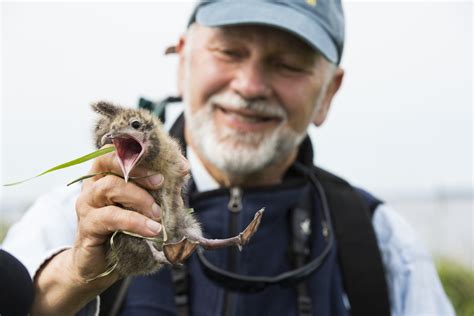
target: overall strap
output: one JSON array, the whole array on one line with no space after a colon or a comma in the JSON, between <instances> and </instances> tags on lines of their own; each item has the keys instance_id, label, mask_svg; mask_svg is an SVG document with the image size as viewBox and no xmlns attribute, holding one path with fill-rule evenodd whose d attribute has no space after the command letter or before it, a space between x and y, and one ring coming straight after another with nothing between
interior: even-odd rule
<instances>
[{"instance_id":1,"label":"overall strap","mask_svg":"<svg viewBox=\"0 0 474 316\"><path fill-rule=\"evenodd\" d=\"M186 264L180 265L172 266L170 270L171 270L172 279L174 288L175 294L174 298L177 312L176 316L186 316L190 315L188 302L189 300L189 296L188 292L189 288L188 275L188 270Z\"/></svg>"},{"instance_id":2,"label":"overall strap","mask_svg":"<svg viewBox=\"0 0 474 316\"><path fill-rule=\"evenodd\" d=\"M310 261L311 254L310 239L312 235L309 228L314 219L313 212L314 208L313 199L309 196L304 196L298 203L295 208L290 211L289 216L290 242L290 255L292 262L292 267L295 269L302 267ZM309 316L313 315L313 306L309 291L307 282L300 282L295 285L297 293L297 302L298 316Z\"/></svg>"},{"instance_id":3,"label":"overall strap","mask_svg":"<svg viewBox=\"0 0 474 316\"><path fill-rule=\"evenodd\" d=\"M100 307L99 316L118 316L119 312L124 299L128 288L132 279L131 277L127 277L127 278L119 280L116 282L102 293L100 295Z\"/></svg>"},{"instance_id":4,"label":"overall strap","mask_svg":"<svg viewBox=\"0 0 474 316\"><path fill-rule=\"evenodd\" d=\"M154 102L147 99L141 98L139 100L138 106L139 108L148 110L154 114L154 115L160 119L160 121L164 123L166 120L165 110L167 105L170 103L176 102L180 102L182 100L180 97L170 96L158 102Z\"/></svg>"},{"instance_id":5,"label":"overall strap","mask_svg":"<svg viewBox=\"0 0 474 316\"><path fill-rule=\"evenodd\" d=\"M377 204L367 205L356 190L345 181L319 168L315 168L316 175L324 187L330 208L336 237L339 246L338 251L345 288L351 307L351 316L379 315L390 315L390 306L384 268L371 220L371 214Z\"/></svg>"}]
</instances>

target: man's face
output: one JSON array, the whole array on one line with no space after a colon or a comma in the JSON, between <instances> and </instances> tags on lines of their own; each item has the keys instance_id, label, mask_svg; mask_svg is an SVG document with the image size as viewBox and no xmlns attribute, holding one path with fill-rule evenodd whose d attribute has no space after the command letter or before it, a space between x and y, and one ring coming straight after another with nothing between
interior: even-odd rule
<instances>
[{"instance_id":1,"label":"man's face","mask_svg":"<svg viewBox=\"0 0 474 316\"><path fill-rule=\"evenodd\" d=\"M306 133L306 129L311 122L317 119L333 73L333 66L302 41L289 33L268 27L254 25L213 28L194 25L180 52L180 85L186 106L187 137L190 144L200 156L225 172L237 174L248 174L257 172L273 164L285 159L294 152Z\"/></svg>"}]
</instances>

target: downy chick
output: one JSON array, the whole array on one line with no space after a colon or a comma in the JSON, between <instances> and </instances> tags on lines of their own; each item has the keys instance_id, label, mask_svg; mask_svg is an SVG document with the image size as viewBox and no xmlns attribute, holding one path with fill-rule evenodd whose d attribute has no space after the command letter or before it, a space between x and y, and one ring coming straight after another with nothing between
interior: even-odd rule
<instances>
[{"instance_id":1,"label":"downy chick","mask_svg":"<svg viewBox=\"0 0 474 316\"><path fill-rule=\"evenodd\" d=\"M93 110L102 115L96 123L94 133L96 146L99 148L106 144L113 143L116 149L116 153L126 182L129 180L130 172L138 165L154 172L164 174L164 183L160 190L149 192L153 197L162 210L161 220L163 228L162 233L163 243L159 243L122 233L115 234L113 242L113 250L109 244L107 254L107 261L110 266L116 265L115 270L122 276L126 276L153 273L166 263L174 264L184 261L194 250L199 245L211 249L235 245L239 247L247 243L250 238L258 228L263 211L257 212L254 219L242 233L232 238L218 240L204 238L199 224L191 213L185 208L182 197L182 189L187 179L182 175L181 164L181 152L178 143L165 132L161 122L147 110L122 108L106 102L99 102L92 105Z\"/></svg>"}]
</instances>

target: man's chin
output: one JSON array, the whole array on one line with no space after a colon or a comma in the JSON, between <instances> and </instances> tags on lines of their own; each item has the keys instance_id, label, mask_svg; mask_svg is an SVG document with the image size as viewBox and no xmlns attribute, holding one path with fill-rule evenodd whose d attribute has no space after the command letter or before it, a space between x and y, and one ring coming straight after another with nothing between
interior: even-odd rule
<instances>
[{"instance_id":1,"label":"man's chin","mask_svg":"<svg viewBox=\"0 0 474 316\"><path fill-rule=\"evenodd\" d=\"M210 136L205 143L200 144L201 149L205 157L209 160L217 167L224 172L230 175L241 176L258 173L263 171L268 167L283 157L286 153L281 151L278 143L278 139L269 135L261 134L255 134L243 135L239 134L232 137L218 138Z\"/></svg>"},{"instance_id":2,"label":"man's chin","mask_svg":"<svg viewBox=\"0 0 474 316\"><path fill-rule=\"evenodd\" d=\"M243 176L258 173L263 171L266 167L272 163L272 158L270 157L266 158L261 156L258 151L254 150L248 150L248 148L242 147L240 149L234 148L224 148L221 150L227 152L224 158L221 153L220 159L216 160L212 163L224 172L229 175L238 176Z\"/></svg>"},{"instance_id":3,"label":"man's chin","mask_svg":"<svg viewBox=\"0 0 474 316\"><path fill-rule=\"evenodd\" d=\"M243 132L230 127L217 125L211 113L205 110L192 114L188 113L187 121L188 127L192 132L191 138L196 150L200 152L200 156L222 171L230 175L242 176L259 173L290 154L298 144L298 135L284 128L283 124L272 129L259 132Z\"/></svg>"},{"instance_id":4,"label":"man's chin","mask_svg":"<svg viewBox=\"0 0 474 316\"><path fill-rule=\"evenodd\" d=\"M215 140L227 146L234 146L243 149L253 150L252 149L258 150L262 143L271 138L273 134L278 134L278 130L280 130L282 126L276 126L270 129L263 130L259 131L252 131L244 130L227 126L216 125L214 121L213 128Z\"/></svg>"},{"instance_id":5,"label":"man's chin","mask_svg":"<svg viewBox=\"0 0 474 316\"><path fill-rule=\"evenodd\" d=\"M250 153L254 153L256 154L260 152L260 148L265 140L265 135L259 135L253 134L245 135L241 135L234 137L227 137L216 142L216 146L221 146L228 151L233 151L238 152L242 151Z\"/></svg>"}]
</instances>

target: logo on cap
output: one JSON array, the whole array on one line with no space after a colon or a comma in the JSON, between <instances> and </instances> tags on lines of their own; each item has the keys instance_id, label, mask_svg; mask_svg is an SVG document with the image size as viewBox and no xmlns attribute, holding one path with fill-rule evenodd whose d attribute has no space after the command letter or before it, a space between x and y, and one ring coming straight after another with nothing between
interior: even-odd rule
<instances>
[{"instance_id":1,"label":"logo on cap","mask_svg":"<svg viewBox=\"0 0 474 316\"><path fill-rule=\"evenodd\" d=\"M317 0L306 0L306 3L314 7L315 6L317 5Z\"/></svg>"}]
</instances>

